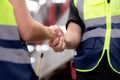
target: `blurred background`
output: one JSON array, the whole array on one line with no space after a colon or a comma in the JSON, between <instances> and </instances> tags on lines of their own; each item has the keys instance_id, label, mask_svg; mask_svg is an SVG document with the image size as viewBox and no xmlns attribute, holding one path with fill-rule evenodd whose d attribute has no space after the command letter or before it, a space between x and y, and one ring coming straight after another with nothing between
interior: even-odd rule
<instances>
[{"instance_id":1,"label":"blurred background","mask_svg":"<svg viewBox=\"0 0 120 80\"><path fill-rule=\"evenodd\" d=\"M35 72L37 72L38 76L39 76L40 80L73 80L72 77L74 75L70 75L73 74L71 65L72 59L75 54L75 51L73 50L66 50L62 52L54 52L49 46L47 41L39 41L37 42L31 43L27 43L27 46L30 54L32 66ZM65 24L66 24L68 18L69 8L69 4L70 0L26 0L27 6L33 18L41 23L42 23L47 26L54 25L59 25L63 32L66 32ZM39 70L38 68L39 65Z\"/></svg>"}]
</instances>

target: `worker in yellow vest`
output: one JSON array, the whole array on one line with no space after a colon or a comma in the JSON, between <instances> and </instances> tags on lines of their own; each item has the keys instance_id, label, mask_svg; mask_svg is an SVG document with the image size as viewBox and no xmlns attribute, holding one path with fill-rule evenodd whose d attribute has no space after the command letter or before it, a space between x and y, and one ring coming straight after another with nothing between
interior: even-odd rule
<instances>
[{"instance_id":1,"label":"worker in yellow vest","mask_svg":"<svg viewBox=\"0 0 120 80\"><path fill-rule=\"evenodd\" d=\"M63 36L64 40L61 39L61 37L54 40L50 42L50 46L56 51L62 51L66 48L63 47L66 47L68 49L75 49L77 53L77 54L73 59L73 65L75 68L77 75L77 76L76 80L119 80L120 78L120 0L71 0L70 5L70 12L68 21L66 25L67 31Z\"/></svg>"},{"instance_id":2,"label":"worker in yellow vest","mask_svg":"<svg viewBox=\"0 0 120 80\"><path fill-rule=\"evenodd\" d=\"M54 37L58 36L57 31L58 33L59 28L52 29L52 28L44 26L44 25L32 19L32 18L28 10L26 5L25 0L0 0L0 36L0 80L38 80L38 77L33 70L31 65L28 51L26 46L25 41L37 41L49 39L53 39Z\"/></svg>"}]
</instances>

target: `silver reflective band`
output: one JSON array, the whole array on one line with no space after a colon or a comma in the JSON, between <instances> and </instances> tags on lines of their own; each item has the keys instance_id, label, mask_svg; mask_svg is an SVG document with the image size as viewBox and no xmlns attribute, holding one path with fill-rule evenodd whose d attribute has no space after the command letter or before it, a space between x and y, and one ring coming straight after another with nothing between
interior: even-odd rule
<instances>
[{"instance_id":1,"label":"silver reflective band","mask_svg":"<svg viewBox=\"0 0 120 80\"><path fill-rule=\"evenodd\" d=\"M87 32L83 34L82 41L84 41L90 38L97 37L104 37L105 35L106 30L101 28L99 28L89 31L87 31ZM120 38L120 29L112 29L111 36L113 38Z\"/></svg>"},{"instance_id":2,"label":"silver reflective band","mask_svg":"<svg viewBox=\"0 0 120 80\"><path fill-rule=\"evenodd\" d=\"M6 48L8 49L0 47L0 61L5 61L15 63L25 64L25 63L29 64L30 62L29 53L28 55L27 50L25 53L25 50L21 49L12 49Z\"/></svg>"},{"instance_id":3,"label":"silver reflective band","mask_svg":"<svg viewBox=\"0 0 120 80\"><path fill-rule=\"evenodd\" d=\"M19 36L18 29L17 27L11 26L0 25L0 39L13 40L20 40Z\"/></svg>"},{"instance_id":4,"label":"silver reflective band","mask_svg":"<svg viewBox=\"0 0 120 80\"><path fill-rule=\"evenodd\" d=\"M105 35L106 30L101 28L98 28L90 31L88 31L83 34L82 41L86 40L93 37L104 37Z\"/></svg>"},{"instance_id":5,"label":"silver reflective band","mask_svg":"<svg viewBox=\"0 0 120 80\"><path fill-rule=\"evenodd\" d=\"M77 7L79 15L83 22L84 22L84 18L83 13L84 12L83 9L84 0L78 0L77 5Z\"/></svg>"},{"instance_id":6,"label":"silver reflective band","mask_svg":"<svg viewBox=\"0 0 120 80\"><path fill-rule=\"evenodd\" d=\"M106 17L101 17L103 18L95 18L87 20L85 20L85 24L86 28L93 26L96 26L106 24Z\"/></svg>"},{"instance_id":7,"label":"silver reflective band","mask_svg":"<svg viewBox=\"0 0 120 80\"><path fill-rule=\"evenodd\" d=\"M120 38L120 29L112 29L111 36L113 38Z\"/></svg>"},{"instance_id":8,"label":"silver reflective band","mask_svg":"<svg viewBox=\"0 0 120 80\"><path fill-rule=\"evenodd\" d=\"M116 16L112 16L112 23L120 23L120 15Z\"/></svg>"}]
</instances>

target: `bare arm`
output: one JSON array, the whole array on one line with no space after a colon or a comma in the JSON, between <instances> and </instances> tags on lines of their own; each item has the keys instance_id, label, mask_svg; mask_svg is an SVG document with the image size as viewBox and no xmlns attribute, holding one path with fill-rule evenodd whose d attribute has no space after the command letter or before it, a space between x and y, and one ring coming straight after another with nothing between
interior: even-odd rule
<instances>
[{"instance_id":1,"label":"bare arm","mask_svg":"<svg viewBox=\"0 0 120 80\"><path fill-rule=\"evenodd\" d=\"M64 35L66 46L67 49L75 49L79 44L81 40L82 29L81 28L78 24L71 22L70 22L68 26L68 27L67 31Z\"/></svg>"},{"instance_id":2,"label":"bare arm","mask_svg":"<svg viewBox=\"0 0 120 80\"><path fill-rule=\"evenodd\" d=\"M40 23L34 20L33 19L30 14L27 8L25 0L10 0L11 4L13 5L16 18L18 26L19 31L22 39L26 41L36 41L48 39L52 39L53 38L55 34L53 30L48 27L47 27Z\"/></svg>"}]
</instances>

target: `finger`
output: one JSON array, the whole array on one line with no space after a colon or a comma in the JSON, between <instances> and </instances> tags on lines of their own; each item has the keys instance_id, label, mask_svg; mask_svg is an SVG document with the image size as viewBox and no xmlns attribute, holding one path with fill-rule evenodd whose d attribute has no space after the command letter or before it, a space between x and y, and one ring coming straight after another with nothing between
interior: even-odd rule
<instances>
[{"instance_id":1,"label":"finger","mask_svg":"<svg viewBox=\"0 0 120 80\"><path fill-rule=\"evenodd\" d=\"M62 36L63 35L63 31L62 30L59 26L55 25L54 27L55 31L58 36Z\"/></svg>"},{"instance_id":2,"label":"finger","mask_svg":"<svg viewBox=\"0 0 120 80\"><path fill-rule=\"evenodd\" d=\"M52 41L50 39L49 42L49 46L55 50L56 51L59 49L55 46L58 46L60 41L60 38L58 36L56 39Z\"/></svg>"},{"instance_id":3,"label":"finger","mask_svg":"<svg viewBox=\"0 0 120 80\"><path fill-rule=\"evenodd\" d=\"M54 48L56 52L60 52L64 50L66 46L63 38L62 37L58 45L54 47Z\"/></svg>"},{"instance_id":4,"label":"finger","mask_svg":"<svg viewBox=\"0 0 120 80\"><path fill-rule=\"evenodd\" d=\"M66 49L66 43L64 42L61 49L62 49L62 51Z\"/></svg>"},{"instance_id":5,"label":"finger","mask_svg":"<svg viewBox=\"0 0 120 80\"><path fill-rule=\"evenodd\" d=\"M57 52L61 52L65 50L66 49L66 45L65 42L63 42L62 47L58 50L57 51Z\"/></svg>"},{"instance_id":6,"label":"finger","mask_svg":"<svg viewBox=\"0 0 120 80\"><path fill-rule=\"evenodd\" d=\"M59 42L55 47L57 48L55 49L59 49L58 50L62 48L63 42L63 37L60 37Z\"/></svg>"},{"instance_id":7,"label":"finger","mask_svg":"<svg viewBox=\"0 0 120 80\"><path fill-rule=\"evenodd\" d=\"M50 47L53 47L52 42L51 40L48 40L48 43Z\"/></svg>"},{"instance_id":8,"label":"finger","mask_svg":"<svg viewBox=\"0 0 120 80\"><path fill-rule=\"evenodd\" d=\"M52 45L55 46L59 44L60 38L61 37L57 37L52 41Z\"/></svg>"}]
</instances>

